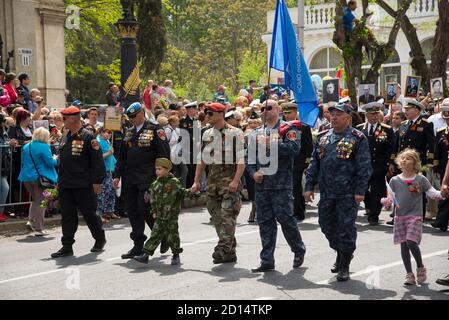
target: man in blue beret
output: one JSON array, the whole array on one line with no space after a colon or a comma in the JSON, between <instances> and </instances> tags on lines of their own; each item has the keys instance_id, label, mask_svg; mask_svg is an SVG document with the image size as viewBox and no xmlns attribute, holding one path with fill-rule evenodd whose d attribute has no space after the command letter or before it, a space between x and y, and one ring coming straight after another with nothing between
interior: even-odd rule
<instances>
[{"instance_id":1,"label":"man in blue beret","mask_svg":"<svg viewBox=\"0 0 449 320\"><path fill-rule=\"evenodd\" d=\"M117 189L120 179L122 179L122 187L125 191L125 205L132 229L130 236L134 243L133 249L122 255L122 259L131 259L142 254L144 243L147 238L144 233L145 227L145 221L152 230L154 223L154 218L149 214L151 209L149 201L145 201L145 194L156 177L155 168L155 162L157 158L170 158L170 149L165 132L159 125L151 122L145 118L145 112L141 104L137 102L130 105L125 112L133 126L126 131L125 136L120 147L120 152L114 175L113 186ZM169 249L165 242L161 247L161 252L164 253Z\"/></svg>"},{"instance_id":2,"label":"man in blue beret","mask_svg":"<svg viewBox=\"0 0 449 320\"><path fill-rule=\"evenodd\" d=\"M314 198L313 188L318 182L320 190L320 200L318 206L319 223L322 231L328 240L331 248L337 251L337 259L331 272L338 273L337 281L347 281L349 277L349 265L356 247L357 230L355 224L359 203L364 200L372 170L369 145L367 139L363 133L351 127L351 113L353 109L349 103L343 102L330 107L332 129L323 131L317 140L312 156L312 161L306 173L305 200L310 203Z\"/></svg>"}]
</instances>

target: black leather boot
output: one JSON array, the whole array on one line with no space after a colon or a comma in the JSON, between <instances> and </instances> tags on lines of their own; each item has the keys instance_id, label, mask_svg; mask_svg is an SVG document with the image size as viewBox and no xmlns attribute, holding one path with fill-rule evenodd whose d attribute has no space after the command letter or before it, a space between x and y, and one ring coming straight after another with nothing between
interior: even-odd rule
<instances>
[{"instance_id":1,"label":"black leather boot","mask_svg":"<svg viewBox=\"0 0 449 320\"><path fill-rule=\"evenodd\" d=\"M144 253L138 256L134 256L133 259L141 263L143 263L147 264L149 260L149 255L150 254Z\"/></svg>"},{"instance_id":2,"label":"black leather boot","mask_svg":"<svg viewBox=\"0 0 449 320\"><path fill-rule=\"evenodd\" d=\"M337 251L337 257L335 262L332 268L331 267L331 272L334 273L338 273L341 259L341 255L340 251Z\"/></svg>"},{"instance_id":3,"label":"black leather boot","mask_svg":"<svg viewBox=\"0 0 449 320\"><path fill-rule=\"evenodd\" d=\"M129 251L121 256L122 259L131 259L135 257L133 256L138 256L142 254L143 252L143 246L134 245L134 247Z\"/></svg>"},{"instance_id":4,"label":"black leather boot","mask_svg":"<svg viewBox=\"0 0 449 320\"><path fill-rule=\"evenodd\" d=\"M350 263L353 257L352 253L342 252L341 253L341 258L339 270L337 276L337 280L340 281L346 281L350 279L350 274L349 269Z\"/></svg>"},{"instance_id":5,"label":"black leather boot","mask_svg":"<svg viewBox=\"0 0 449 320\"><path fill-rule=\"evenodd\" d=\"M249 218L248 218L247 222L251 223L254 222L255 222L256 214L256 204L253 200L252 205L252 207Z\"/></svg>"},{"instance_id":6,"label":"black leather boot","mask_svg":"<svg viewBox=\"0 0 449 320\"><path fill-rule=\"evenodd\" d=\"M100 252L104 251L104 247L106 243L106 239L99 239L101 240L96 240L94 245L91 249L91 252Z\"/></svg>"},{"instance_id":7,"label":"black leather boot","mask_svg":"<svg viewBox=\"0 0 449 320\"><path fill-rule=\"evenodd\" d=\"M52 259L53 258L57 258L64 257L73 256L73 251L72 246L68 246L64 245L61 249L56 252L51 254Z\"/></svg>"}]
</instances>

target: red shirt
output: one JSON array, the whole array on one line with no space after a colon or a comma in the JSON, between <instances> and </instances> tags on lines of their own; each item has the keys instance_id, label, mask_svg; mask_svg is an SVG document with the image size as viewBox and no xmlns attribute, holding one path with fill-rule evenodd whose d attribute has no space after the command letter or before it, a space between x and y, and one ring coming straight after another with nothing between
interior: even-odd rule
<instances>
[{"instance_id":1,"label":"red shirt","mask_svg":"<svg viewBox=\"0 0 449 320\"><path fill-rule=\"evenodd\" d=\"M151 94L150 90L146 89L145 88L143 95L143 100L146 108L151 110Z\"/></svg>"},{"instance_id":2,"label":"red shirt","mask_svg":"<svg viewBox=\"0 0 449 320\"><path fill-rule=\"evenodd\" d=\"M15 102L17 100L18 96L18 95L15 88L12 87L8 84L4 84L3 87L8 93L10 98L10 102L11 104Z\"/></svg>"}]
</instances>

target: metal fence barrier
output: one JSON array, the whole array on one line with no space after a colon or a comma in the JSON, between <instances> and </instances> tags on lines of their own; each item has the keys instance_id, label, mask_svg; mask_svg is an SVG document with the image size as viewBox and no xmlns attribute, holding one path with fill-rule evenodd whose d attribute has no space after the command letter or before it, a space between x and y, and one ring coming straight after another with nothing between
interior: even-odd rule
<instances>
[{"instance_id":1,"label":"metal fence barrier","mask_svg":"<svg viewBox=\"0 0 449 320\"><path fill-rule=\"evenodd\" d=\"M3 173L3 169L1 175L1 179L5 178L9 186L9 193L5 203L0 203L0 207L6 207L22 205L31 204L31 199L29 194L27 199L23 199L23 191L25 187L22 182L17 179L20 171L16 173L13 172L14 168L14 161L18 161L21 162L21 159L18 159L19 155L18 150L22 147L16 147L14 148L8 145L0 145L0 168L3 168L4 161L9 161L9 168L8 172ZM14 199L17 202L13 202L13 198L13 194L17 187L18 184L18 193L15 194L18 195L18 199ZM3 187L4 189L3 180L0 184L0 194L4 192Z\"/></svg>"}]
</instances>

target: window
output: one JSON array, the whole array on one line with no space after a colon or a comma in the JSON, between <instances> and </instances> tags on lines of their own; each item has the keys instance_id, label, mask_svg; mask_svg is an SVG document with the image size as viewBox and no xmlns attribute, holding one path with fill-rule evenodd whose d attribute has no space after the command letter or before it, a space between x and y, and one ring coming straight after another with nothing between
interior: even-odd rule
<instances>
[{"instance_id":1,"label":"window","mask_svg":"<svg viewBox=\"0 0 449 320\"><path fill-rule=\"evenodd\" d=\"M334 77L338 67L338 66L343 64L343 60L340 53L334 48L329 47L320 50L315 54L311 60L309 68L309 72L312 74L318 74L322 77L328 75Z\"/></svg>"}]
</instances>

